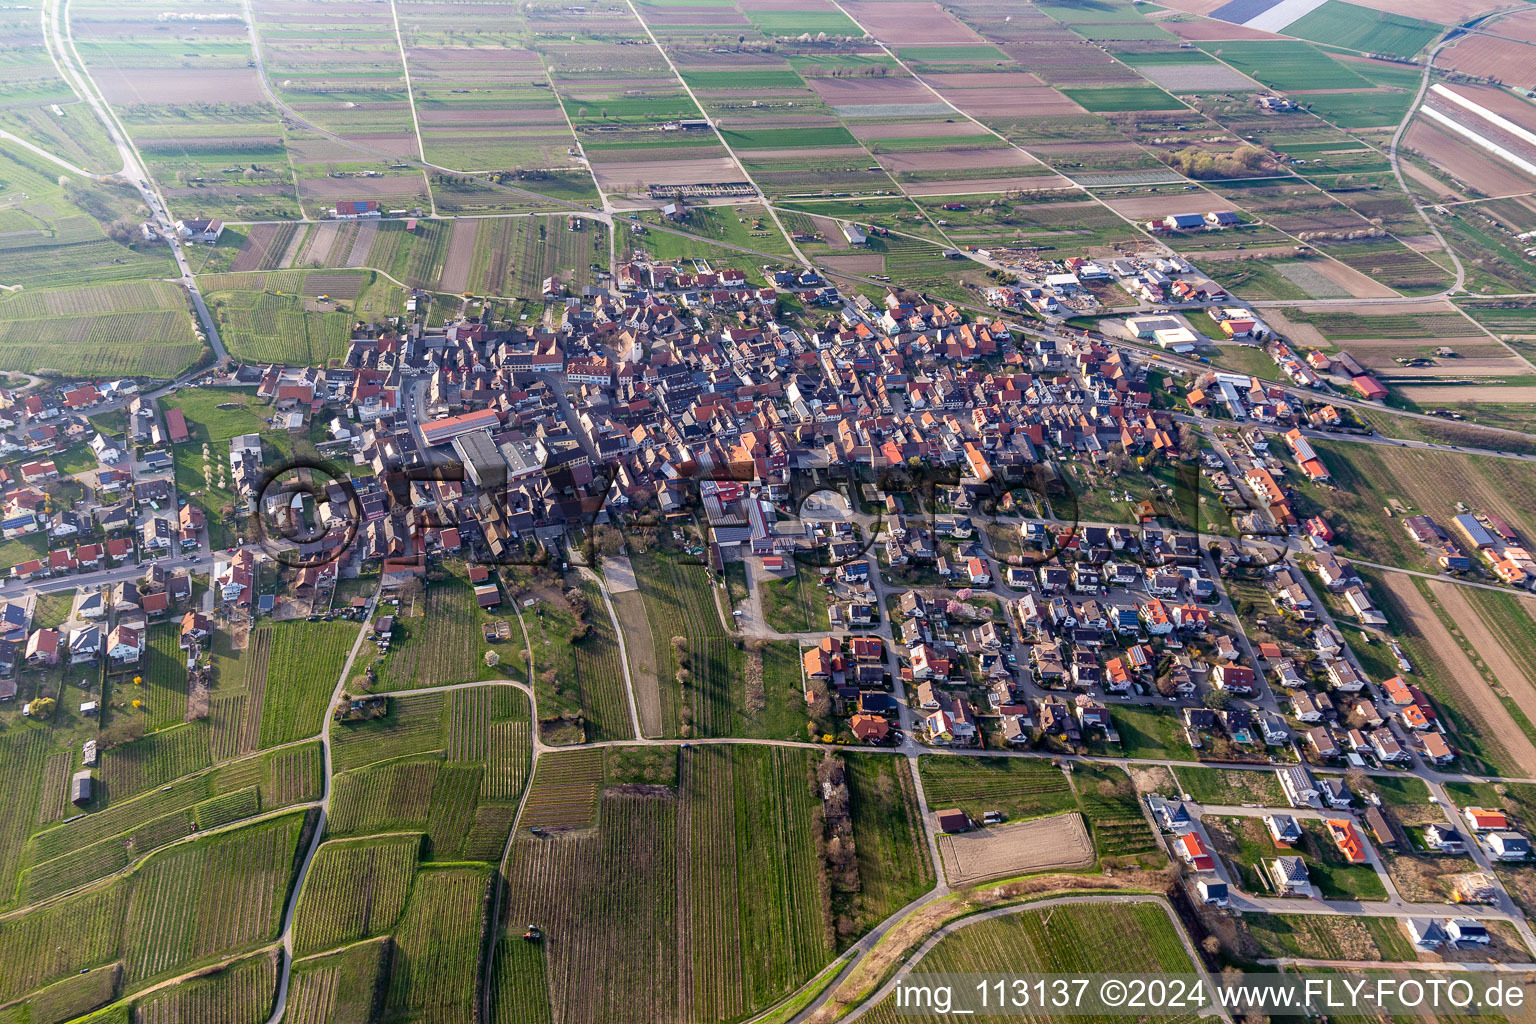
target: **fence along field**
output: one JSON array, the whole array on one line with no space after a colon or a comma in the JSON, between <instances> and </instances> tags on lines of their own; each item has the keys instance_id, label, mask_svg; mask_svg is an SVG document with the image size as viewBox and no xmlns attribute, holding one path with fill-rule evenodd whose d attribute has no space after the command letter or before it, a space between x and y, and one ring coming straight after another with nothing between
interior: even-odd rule
<instances>
[{"instance_id":1,"label":"fence along field","mask_svg":"<svg viewBox=\"0 0 1536 1024\"><path fill-rule=\"evenodd\" d=\"M365 840L329 841L321 846L307 875L294 918L294 949L297 957L347 944L391 931L406 903L423 838L419 832Z\"/></svg>"},{"instance_id":2,"label":"fence along field","mask_svg":"<svg viewBox=\"0 0 1536 1024\"><path fill-rule=\"evenodd\" d=\"M601 785L602 751L575 751L543 756L507 862L506 944L519 944L520 928L531 922L545 931L544 957L497 953L496 1020L541 1019L545 997L553 1000L553 1019L572 1022L635 1019L663 1021L736 1019L775 1000L825 966L835 952L829 906L821 891L817 826L819 801L809 754L800 750L732 745L679 751L678 786L623 786L604 791L598 807L580 804ZM578 826L572 831L547 829L555 823ZM547 827L540 837L529 833L533 823ZM615 965L594 972L592 964ZM539 983L547 965L548 985Z\"/></svg>"},{"instance_id":3,"label":"fence along field","mask_svg":"<svg viewBox=\"0 0 1536 1024\"><path fill-rule=\"evenodd\" d=\"M195 964L258 946L276 937L307 815L297 812L157 853L137 870L100 887L0 921L0 1002L9 1001L77 972L123 960L126 982L131 987L182 971Z\"/></svg>"}]
</instances>

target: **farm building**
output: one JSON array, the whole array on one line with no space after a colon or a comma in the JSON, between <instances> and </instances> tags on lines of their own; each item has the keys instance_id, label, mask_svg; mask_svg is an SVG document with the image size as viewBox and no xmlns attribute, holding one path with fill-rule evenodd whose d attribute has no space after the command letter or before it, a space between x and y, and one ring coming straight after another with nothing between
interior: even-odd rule
<instances>
[{"instance_id":1,"label":"farm building","mask_svg":"<svg viewBox=\"0 0 1536 1024\"><path fill-rule=\"evenodd\" d=\"M959 833L969 831L971 824L965 812L959 809L946 809L936 812L936 822L940 831L944 833Z\"/></svg>"},{"instance_id":2,"label":"farm building","mask_svg":"<svg viewBox=\"0 0 1536 1024\"><path fill-rule=\"evenodd\" d=\"M1381 401L1388 397L1388 390L1372 376L1364 374L1352 379L1351 383L1366 401Z\"/></svg>"},{"instance_id":3,"label":"farm building","mask_svg":"<svg viewBox=\"0 0 1536 1024\"><path fill-rule=\"evenodd\" d=\"M88 770L82 770L74 774L71 779L71 801L77 805L82 805L89 802L93 795L93 780L92 773Z\"/></svg>"},{"instance_id":4,"label":"farm building","mask_svg":"<svg viewBox=\"0 0 1536 1024\"><path fill-rule=\"evenodd\" d=\"M1495 544L1495 539L1492 533L1474 516L1470 514L1459 514L1453 517L1453 523L1459 530L1474 549L1480 550L1491 547Z\"/></svg>"},{"instance_id":5,"label":"farm building","mask_svg":"<svg viewBox=\"0 0 1536 1024\"><path fill-rule=\"evenodd\" d=\"M223 230L224 225L222 221L215 219L192 219L177 221L175 225L178 236L185 240L210 244L216 243Z\"/></svg>"},{"instance_id":6,"label":"farm building","mask_svg":"<svg viewBox=\"0 0 1536 1024\"><path fill-rule=\"evenodd\" d=\"M848 244L855 246L864 246L867 242L867 237L861 229L852 223L842 225L842 232Z\"/></svg>"},{"instance_id":7,"label":"farm building","mask_svg":"<svg viewBox=\"0 0 1536 1024\"><path fill-rule=\"evenodd\" d=\"M189 440L189 433L184 414L181 409L171 409L166 414L167 435L171 443L181 443Z\"/></svg>"},{"instance_id":8,"label":"farm building","mask_svg":"<svg viewBox=\"0 0 1536 1024\"><path fill-rule=\"evenodd\" d=\"M1170 214L1164 217L1160 225L1167 230L1174 230L1185 231L1201 229L1206 226L1206 220L1203 215L1195 213L1187 213L1183 214Z\"/></svg>"},{"instance_id":9,"label":"farm building","mask_svg":"<svg viewBox=\"0 0 1536 1024\"><path fill-rule=\"evenodd\" d=\"M333 212L336 219L356 219L368 217L379 217L383 214L378 200L339 200Z\"/></svg>"}]
</instances>

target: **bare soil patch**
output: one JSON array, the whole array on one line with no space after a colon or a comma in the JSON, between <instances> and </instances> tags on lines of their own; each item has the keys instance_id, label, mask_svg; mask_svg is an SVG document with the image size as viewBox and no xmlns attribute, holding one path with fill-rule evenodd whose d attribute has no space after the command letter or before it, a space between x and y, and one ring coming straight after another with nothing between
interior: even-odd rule
<instances>
[{"instance_id":1,"label":"bare soil patch","mask_svg":"<svg viewBox=\"0 0 1536 1024\"><path fill-rule=\"evenodd\" d=\"M937 101L933 93L915 79L910 77L882 78L840 78L816 77L808 80L809 86L830 106L853 105L933 103Z\"/></svg>"},{"instance_id":2,"label":"bare soil patch","mask_svg":"<svg viewBox=\"0 0 1536 1024\"><path fill-rule=\"evenodd\" d=\"M1500 195L1530 190L1531 180L1514 167L1478 147L1469 140L1421 117L1414 121L1405 136L1405 143L1413 151L1433 163L1457 181L1486 195ZM1465 120L1473 130L1478 130L1487 123L1467 113ZM1431 194L1438 195L1445 191L1445 186L1434 181Z\"/></svg>"},{"instance_id":3,"label":"bare soil patch","mask_svg":"<svg viewBox=\"0 0 1536 1024\"><path fill-rule=\"evenodd\" d=\"M1314 268L1326 278L1345 290L1353 297L1364 298L1388 298L1396 296L1396 292L1365 274L1335 260L1311 260L1307 265Z\"/></svg>"},{"instance_id":4,"label":"bare soil patch","mask_svg":"<svg viewBox=\"0 0 1536 1024\"><path fill-rule=\"evenodd\" d=\"M378 220L367 220L359 223L357 232L345 261L345 266L349 268L360 268L366 265L369 252L378 232Z\"/></svg>"},{"instance_id":5,"label":"bare soil patch","mask_svg":"<svg viewBox=\"0 0 1536 1024\"><path fill-rule=\"evenodd\" d=\"M1529 366L1516 356L1503 356L1471 357L1465 355L1461 358L1440 360L1435 365L1418 367L1404 367L1396 364L1389 358L1373 353L1374 357L1369 364L1398 380L1423 380L1430 384L1441 378L1460 378L1471 377L1504 378L1529 373ZM1456 345L1457 352L1464 352L1466 346ZM1498 346L1488 346L1489 350Z\"/></svg>"},{"instance_id":6,"label":"bare soil patch","mask_svg":"<svg viewBox=\"0 0 1536 1024\"><path fill-rule=\"evenodd\" d=\"M299 178L300 193L310 199L327 200L356 198L374 198L403 197L428 193L428 187L424 175L407 175L375 178ZM408 147L410 154L415 153L413 136Z\"/></svg>"},{"instance_id":7,"label":"bare soil patch","mask_svg":"<svg viewBox=\"0 0 1536 1024\"><path fill-rule=\"evenodd\" d=\"M440 284L444 292L461 293L466 289L468 275L474 255L476 238L481 221L474 219L458 219L454 223Z\"/></svg>"},{"instance_id":8,"label":"bare soil patch","mask_svg":"<svg viewBox=\"0 0 1536 1024\"><path fill-rule=\"evenodd\" d=\"M871 34L886 43L897 45L929 45L982 42L982 37L966 25L951 16L934 3L923 0L851 0L843 5L850 15Z\"/></svg>"},{"instance_id":9,"label":"bare soil patch","mask_svg":"<svg viewBox=\"0 0 1536 1024\"><path fill-rule=\"evenodd\" d=\"M252 227L248 233L245 241L231 265L231 272L241 272L257 270L278 232L278 224L260 224Z\"/></svg>"},{"instance_id":10,"label":"bare soil patch","mask_svg":"<svg viewBox=\"0 0 1536 1024\"><path fill-rule=\"evenodd\" d=\"M1455 875L1477 869L1469 858L1457 857L1424 856L1388 853L1384 855L1383 862L1399 894L1408 901L1446 903L1451 902Z\"/></svg>"},{"instance_id":11,"label":"bare soil patch","mask_svg":"<svg viewBox=\"0 0 1536 1024\"><path fill-rule=\"evenodd\" d=\"M734 161L726 156L717 158L689 159L612 164L594 163L593 170L600 187L607 191L625 191L643 188L651 183L668 184L701 183L737 181L742 179L742 171Z\"/></svg>"},{"instance_id":12,"label":"bare soil patch","mask_svg":"<svg viewBox=\"0 0 1536 1024\"><path fill-rule=\"evenodd\" d=\"M890 171L917 171L948 170L957 166L974 167L979 173L995 168L1039 166L1038 162L1026 153L1012 148L992 149L954 149L932 152L880 154L876 159Z\"/></svg>"},{"instance_id":13,"label":"bare soil patch","mask_svg":"<svg viewBox=\"0 0 1536 1024\"><path fill-rule=\"evenodd\" d=\"M854 255L825 256L822 261L829 269L848 274L867 276L883 273L885 266L883 256L876 254L858 254Z\"/></svg>"},{"instance_id":14,"label":"bare soil patch","mask_svg":"<svg viewBox=\"0 0 1536 1024\"><path fill-rule=\"evenodd\" d=\"M951 885L966 886L988 879L1046 871L1072 870L1092 865L1094 858L1093 847L1081 814L1072 812L1024 822L991 827L957 835L939 836L938 844L946 875Z\"/></svg>"},{"instance_id":15,"label":"bare soil patch","mask_svg":"<svg viewBox=\"0 0 1536 1024\"><path fill-rule=\"evenodd\" d=\"M1230 0L1170 0L1164 6L1177 11L1203 16L1207 16L1226 4Z\"/></svg>"},{"instance_id":16,"label":"bare soil patch","mask_svg":"<svg viewBox=\"0 0 1536 1024\"><path fill-rule=\"evenodd\" d=\"M1536 86L1536 61L1532 60L1536 48L1521 40L1536 40L1536 11L1521 11L1501 19L1489 26L1489 31L1505 38L1473 33L1460 39L1436 56L1436 64L1476 76L1493 76L1509 84L1528 88Z\"/></svg>"},{"instance_id":17,"label":"bare soil patch","mask_svg":"<svg viewBox=\"0 0 1536 1024\"><path fill-rule=\"evenodd\" d=\"M1457 710L1473 721L1484 745L1503 750L1522 775L1529 776L1536 771L1536 748L1519 728L1455 639L1448 632L1415 585L1412 577L1399 573L1383 573L1383 581L1405 614L1409 630L1423 637L1446 668L1445 678L1458 691ZM1476 619L1469 611L1466 618Z\"/></svg>"},{"instance_id":18,"label":"bare soil patch","mask_svg":"<svg viewBox=\"0 0 1536 1024\"><path fill-rule=\"evenodd\" d=\"M204 103L256 104L266 102L255 69L245 68L221 69L171 69L149 70L106 67L97 64L92 66L91 75L110 103L117 104L184 104L192 97Z\"/></svg>"},{"instance_id":19,"label":"bare soil patch","mask_svg":"<svg viewBox=\"0 0 1536 1024\"><path fill-rule=\"evenodd\" d=\"M952 180L939 182L907 183L903 185L905 191L913 196L946 195L961 195L1003 192L1021 189L1043 190L1071 189L1076 187L1070 180L1058 175L1033 175L1022 177L1006 177Z\"/></svg>"},{"instance_id":20,"label":"bare soil patch","mask_svg":"<svg viewBox=\"0 0 1536 1024\"><path fill-rule=\"evenodd\" d=\"M1350 0L1362 6L1391 13L1438 22L1442 24L1454 25L1502 6L1487 0ZM1494 30L1503 33L1506 22L1500 19Z\"/></svg>"},{"instance_id":21,"label":"bare soil patch","mask_svg":"<svg viewBox=\"0 0 1536 1024\"><path fill-rule=\"evenodd\" d=\"M623 556L608 556L603 559L602 571L611 595L638 589L632 564L628 558Z\"/></svg>"},{"instance_id":22,"label":"bare soil patch","mask_svg":"<svg viewBox=\"0 0 1536 1024\"><path fill-rule=\"evenodd\" d=\"M1199 191L1178 196L1159 194L1144 196L1112 197L1106 199L1106 204L1118 214L1133 219L1159 218L1164 215L1177 212L1207 212L1208 204L1210 209L1225 208L1222 199L1201 188Z\"/></svg>"},{"instance_id":23,"label":"bare soil patch","mask_svg":"<svg viewBox=\"0 0 1536 1024\"><path fill-rule=\"evenodd\" d=\"M989 88L973 89L949 89L943 91L943 96L960 109L976 118L1001 117L1020 117L1087 113L1079 104L1048 86L1023 86L1015 90L1003 91Z\"/></svg>"},{"instance_id":24,"label":"bare soil patch","mask_svg":"<svg viewBox=\"0 0 1536 1024\"><path fill-rule=\"evenodd\" d=\"M966 72L928 76L929 82L942 92L947 92L953 89L980 89L997 88L1016 89L1028 86L1041 86L1047 84L1034 73L1020 71L1016 72Z\"/></svg>"},{"instance_id":25,"label":"bare soil patch","mask_svg":"<svg viewBox=\"0 0 1536 1024\"><path fill-rule=\"evenodd\" d=\"M341 223L333 221L320 222L309 235L303 247L296 257L295 264L300 266L319 265L324 263L340 230Z\"/></svg>"},{"instance_id":26,"label":"bare soil patch","mask_svg":"<svg viewBox=\"0 0 1536 1024\"><path fill-rule=\"evenodd\" d=\"M1434 405L1470 401L1502 403L1536 403L1536 386L1508 385L1438 385L1407 385L1399 388L1404 397L1418 403Z\"/></svg>"}]
</instances>

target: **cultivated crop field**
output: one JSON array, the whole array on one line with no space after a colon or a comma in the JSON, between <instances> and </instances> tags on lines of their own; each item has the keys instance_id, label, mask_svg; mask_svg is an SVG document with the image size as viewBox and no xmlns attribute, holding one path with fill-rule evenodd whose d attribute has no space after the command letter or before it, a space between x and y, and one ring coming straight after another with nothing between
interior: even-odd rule
<instances>
[{"instance_id":1,"label":"cultivated crop field","mask_svg":"<svg viewBox=\"0 0 1536 1024\"><path fill-rule=\"evenodd\" d=\"M1011 821L1075 810L1078 802L1065 775L1049 763L1017 758L967 758L927 756L918 759L929 806L936 810L957 806L978 822L987 810L1002 810Z\"/></svg>"},{"instance_id":2,"label":"cultivated crop field","mask_svg":"<svg viewBox=\"0 0 1536 1024\"><path fill-rule=\"evenodd\" d=\"M829 906L817 891L820 863L812 822L818 802L810 751L731 745L680 750L676 785L625 785L602 793L594 829L530 836L528 812L519 823L508 864L507 928L533 921L545 931L544 957L508 954L498 956L498 1020L541 1019L544 999L552 999L555 1019L601 1021L616 1013L642 1013L647 1020L732 1019L762 1008L820 970L836 951ZM600 751L581 751L542 756L537 773L542 780L549 761L559 758L562 780L536 781L528 806L549 806L559 784L575 804L583 787L595 794L603 770ZM898 899L912 880L891 878L874 886L881 902ZM621 970L592 972L592 963L623 965ZM864 777L872 789L887 787L878 774ZM681 959L668 951L689 950Z\"/></svg>"},{"instance_id":3,"label":"cultivated crop field","mask_svg":"<svg viewBox=\"0 0 1536 1024\"><path fill-rule=\"evenodd\" d=\"M343 622L313 622L292 621L265 626L251 633L251 644L260 655L246 654L251 659L246 682L247 691L262 693L259 746L268 747L319 734L324 727L324 711L357 635L357 626ZM258 682L248 674L257 672L265 677Z\"/></svg>"},{"instance_id":4,"label":"cultivated crop field","mask_svg":"<svg viewBox=\"0 0 1536 1024\"><path fill-rule=\"evenodd\" d=\"M97 798L99 803L124 800L209 765L213 761L209 745L209 727L206 721L196 721L150 734L138 740L104 751L101 755L101 765L98 773L102 792Z\"/></svg>"},{"instance_id":5,"label":"cultivated crop field","mask_svg":"<svg viewBox=\"0 0 1536 1024\"><path fill-rule=\"evenodd\" d=\"M254 948L275 937L306 815L294 813L175 847L152 856L138 871L99 887L0 922L0 999L9 1000L72 974L123 959L126 982L132 986L186 969L193 964Z\"/></svg>"},{"instance_id":6,"label":"cultivated crop field","mask_svg":"<svg viewBox=\"0 0 1536 1024\"><path fill-rule=\"evenodd\" d=\"M742 697L740 685L744 656L736 641L726 637L704 568L664 555L631 554L649 622L662 708L665 735L738 735L733 710ZM682 648L672 642L674 637L684 637Z\"/></svg>"},{"instance_id":7,"label":"cultivated crop field","mask_svg":"<svg viewBox=\"0 0 1536 1024\"><path fill-rule=\"evenodd\" d=\"M133 983L167 973L214 954L244 949L275 936L291 878L296 847L304 826L304 814L292 814L233 832L219 834L207 842L180 846L151 860L132 879L132 894L127 904L123 940L128 976Z\"/></svg>"},{"instance_id":8,"label":"cultivated crop field","mask_svg":"<svg viewBox=\"0 0 1536 1024\"><path fill-rule=\"evenodd\" d=\"M178 285L157 281L140 281L45 290L0 293L0 368L30 371L49 369L61 373L108 376L113 374L171 378L201 359L206 349L195 333L186 293Z\"/></svg>"},{"instance_id":9,"label":"cultivated crop field","mask_svg":"<svg viewBox=\"0 0 1536 1024\"><path fill-rule=\"evenodd\" d=\"M300 956L352 943L364 938L390 932L404 907L410 891L422 837L413 833L369 839L327 842L321 846L312 863L295 914L295 955Z\"/></svg>"},{"instance_id":10,"label":"cultivated crop field","mask_svg":"<svg viewBox=\"0 0 1536 1024\"><path fill-rule=\"evenodd\" d=\"M389 966L392 947L388 937L349 946L337 952L296 960L292 969L288 1016L295 1024L363 1024L375 1018L381 1003L381 977Z\"/></svg>"},{"instance_id":11,"label":"cultivated crop field","mask_svg":"<svg viewBox=\"0 0 1536 1024\"><path fill-rule=\"evenodd\" d=\"M1178 927L1159 903L1131 904L1068 904L1044 910L1025 909L1002 917L972 921L941 939L912 969L913 983L921 983L924 974L1006 971L1054 973L1114 972L1163 974L1192 972L1194 968ZM936 1015L897 1015L889 998L865 1018L885 1024L913 1021L936 1024L946 1018ZM1193 1024L1197 1015L1158 1015L1169 1024Z\"/></svg>"},{"instance_id":12,"label":"cultivated crop field","mask_svg":"<svg viewBox=\"0 0 1536 1024\"><path fill-rule=\"evenodd\" d=\"M134 1002L133 1019L137 1024L174 1024L194 1020L222 1024L260 1024L270 1014L277 988L278 954L274 951L267 951L172 987L162 989Z\"/></svg>"},{"instance_id":13,"label":"cultivated crop field","mask_svg":"<svg viewBox=\"0 0 1536 1024\"><path fill-rule=\"evenodd\" d=\"M508 686L488 686L456 691L391 698L390 714L370 722L337 724L336 763L342 773L336 776L330 828L333 835L363 835L396 832L426 832L425 857L434 860L498 860L528 772L531 724L527 697Z\"/></svg>"},{"instance_id":14,"label":"cultivated crop field","mask_svg":"<svg viewBox=\"0 0 1536 1024\"><path fill-rule=\"evenodd\" d=\"M596 813L597 798L604 776L604 755L602 750L580 750L547 754L540 757L518 824L520 830L536 826L547 828L584 827L592 824Z\"/></svg>"},{"instance_id":15,"label":"cultivated crop field","mask_svg":"<svg viewBox=\"0 0 1536 1024\"><path fill-rule=\"evenodd\" d=\"M404 291L384 278L368 271L305 274L287 271L270 274L215 274L198 281L230 352L254 362L324 366L344 355L354 319L377 321L404 308Z\"/></svg>"},{"instance_id":16,"label":"cultivated crop field","mask_svg":"<svg viewBox=\"0 0 1536 1024\"><path fill-rule=\"evenodd\" d=\"M334 771L344 772L380 761L444 749L442 719L445 697L443 693L425 693L390 698L388 713L384 718L362 721L331 723Z\"/></svg>"},{"instance_id":17,"label":"cultivated crop field","mask_svg":"<svg viewBox=\"0 0 1536 1024\"><path fill-rule=\"evenodd\" d=\"M389 653L378 661L379 691L413 689L475 680L483 677L487 671L481 659L485 647L482 631L485 616L477 605L473 591L465 579L456 577L451 580L429 584L424 599L416 598L416 611L403 607L395 619L393 642Z\"/></svg>"},{"instance_id":18,"label":"cultivated crop field","mask_svg":"<svg viewBox=\"0 0 1536 1024\"><path fill-rule=\"evenodd\" d=\"M421 869L394 938L395 954L392 961L385 1004L386 1019L413 1019L436 1024L473 1024L478 1020L477 1001L492 870L489 866L457 866Z\"/></svg>"}]
</instances>

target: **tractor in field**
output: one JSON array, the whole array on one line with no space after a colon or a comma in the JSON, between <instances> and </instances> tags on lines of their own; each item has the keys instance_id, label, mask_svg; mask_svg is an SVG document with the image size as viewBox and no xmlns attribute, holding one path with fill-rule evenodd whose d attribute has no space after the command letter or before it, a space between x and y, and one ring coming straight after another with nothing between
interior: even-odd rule
<instances>
[{"instance_id":1,"label":"tractor in field","mask_svg":"<svg viewBox=\"0 0 1536 1024\"><path fill-rule=\"evenodd\" d=\"M522 936L523 940L532 943L538 943L542 941L542 932L535 924L529 924Z\"/></svg>"}]
</instances>

